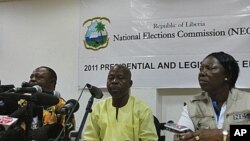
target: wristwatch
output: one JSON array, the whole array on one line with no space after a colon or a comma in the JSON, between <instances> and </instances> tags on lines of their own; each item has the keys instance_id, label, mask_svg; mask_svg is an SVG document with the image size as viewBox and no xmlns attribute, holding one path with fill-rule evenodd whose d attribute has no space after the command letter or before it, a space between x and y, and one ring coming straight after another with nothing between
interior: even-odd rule
<instances>
[{"instance_id":1,"label":"wristwatch","mask_svg":"<svg viewBox=\"0 0 250 141\"><path fill-rule=\"evenodd\" d=\"M223 141L227 141L228 131L227 130L223 130L222 132L223 136Z\"/></svg>"}]
</instances>

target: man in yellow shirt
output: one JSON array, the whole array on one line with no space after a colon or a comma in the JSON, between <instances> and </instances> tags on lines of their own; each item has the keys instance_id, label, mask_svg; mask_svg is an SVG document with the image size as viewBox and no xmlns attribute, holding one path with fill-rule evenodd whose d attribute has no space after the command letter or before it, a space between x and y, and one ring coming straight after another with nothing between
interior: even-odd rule
<instances>
[{"instance_id":1,"label":"man in yellow shirt","mask_svg":"<svg viewBox=\"0 0 250 141\"><path fill-rule=\"evenodd\" d=\"M130 88L134 82L131 79L131 74L130 70L126 67L122 65L115 65L110 71L108 75L107 82L107 88L111 96L111 97L104 100L96 104L93 108L92 112L88 118L88 122L85 130L83 134L83 140L86 141L148 141L157 141L158 139L154 123L151 109L142 101L133 96L130 95Z\"/></svg>"}]
</instances>

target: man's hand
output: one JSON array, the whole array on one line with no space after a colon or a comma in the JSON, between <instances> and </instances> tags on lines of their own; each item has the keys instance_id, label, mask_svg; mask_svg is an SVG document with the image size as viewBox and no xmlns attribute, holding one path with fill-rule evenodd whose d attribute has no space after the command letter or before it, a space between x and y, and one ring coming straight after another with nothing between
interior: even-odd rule
<instances>
[{"instance_id":1,"label":"man's hand","mask_svg":"<svg viewBox=\"0 0 250 141\"><path fill-rule=\"evenodd\" d=\"M222 141L223 139L222 130L220 129L201 129L194 132L190 132L177 134L174 135L174 141Z\"/></svg>"}]
</instances>

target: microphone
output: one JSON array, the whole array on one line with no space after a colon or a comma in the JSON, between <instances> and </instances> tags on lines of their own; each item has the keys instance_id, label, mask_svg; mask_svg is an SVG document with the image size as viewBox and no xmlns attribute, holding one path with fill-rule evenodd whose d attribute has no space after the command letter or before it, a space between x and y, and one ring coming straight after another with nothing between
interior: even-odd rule
<instances>
[{"instance_id":1,"label":"microphone","mask_svg":"<svg viewBox=\"0 0 250 141\"><path fill-rule=\"evenodd\" d=\"M59 100L59 98L53 95L45 93L35 93L30 97L34 98L34 102L39 105L46 106L52 106L58 104Z\"/></svg>"},{"instance_id":2,"label":"microphone","mask_svg":"<svg viewBox=\"0 0 250 141\"><path fill-rule=\"evenodd\" d=\"M79 108L79 102L78 104L77 100L71 99L66 102L66 103L61 109L60 113L63 114L67 114L71 112L73 109L73 112L76 112Z\"/></svg>"},{"instance_id":3,"label":"microphone","mask_svg":"<svg viewBox=\"0 0 250 141\"><path fill-rule=\"evenodd\" d=\"M51 106L55 105L59 102L59 98L56 98L58 97L51 95L53 94L41 93L25 94L15 93L9 92L5 92L0 94L0 98L5 98L15 100L21 99L25 99L25 100L33 102L38 105L47 106Z\"/></svg>"},{"instance_id":4,"label":"microphone","mask_svg":"<svg viewBox=\"0 0 250 141\"><path fill-rule=\"evenodd\" d=\"M29 87L33 87L37 85L30 84L29 82L24 82L26 81L22 82L21 86L22 88L27 87L25 88ZM60 95L59 91L58 94L56 91L56 93L52 91L46 90L45 91L42 87L42 93L46 93L58 96L60 96ZM38 84L38 86L39 86L39 85Z\"/></svg>"},{"instance_id":5,"label":"microphone","mask_svg":"<svg viewBox=\"0 0 250 141\"><path fill-rule=\"evenodd\" d=\"M40 105L45 106L51 106L56 105L59 101L60 100L56 97L50 94L42 93L36 93L32 95L24 95L16 94L15 93L13 97L12 95L14 94L10 94L8 94L12 96L13 99L15 97L15 98L26 99L27 101L31 101L35 103L37 105L42 106ZM27 110L27 105L26 105L23 107L19 108L10 114L9 115L10 117L19 118L23 117L26 114ZM35 108L34 104L32 107L29 108Z\"/></svg>"},{"instance_id":6,"label":"microphone","mask_svg":"<svg viewBox=\"0 0 250 141\"><path fill-rule=\"evenodd\" d=\"M27 105L26 105L23 107L19 108L8 116L15 118L19 118L24 117L25 113L26 115L27 109Z\"/></svg>"},{"instance_id":7,"label":"microphone","mask_svg":"<svg viewBox=\"0 0 250 141\"><path fill-rule=\"evenodd\" d=\"M28 82L25 81L21 83L21 87L32 87L33 85Z\"/></svg>"},{"instance_id":8,"label":"microphone","mask_svg":"<svg viewBox=\"0 0 250 141\"><path fill-rule=\"evenodd\" d=\"M11 84L9 85L0 85L0 92L4 92L14 88L15 86Z\"/></svg>"},{"instance_id":9,"label":"microphone","mask_svg":"<svg viewBox=\"0 0 250 141\"><path fill-rule=\"evenodd\" d=\"M174 123L174 121L172 120L170 120L166 123Z\"/></svg>"},{"instance_id":10,"label":"microphone","mask_svg":"<svg viewBox=\"0 0 250 141\"><path fill-rule=\"evenodd\" d=\"M23 93L42 93L43 92L41 87L38 85L34 85L36 86L28 87L14 88L10 90L10 92Z\"/></svg>"},{"instance_id":11,"label":"microphone","mask_svg":"<svg viewBox=\"0 0 250 141\"><path fill-rule=\"evenodd\" d=\"M86 85L88 88L92 96L98 99L101 99L103 97L103 93L102 93L101 89L97 88L98 87L92 86L92 85L87 83Z\"/></svg>"}]
</instances>

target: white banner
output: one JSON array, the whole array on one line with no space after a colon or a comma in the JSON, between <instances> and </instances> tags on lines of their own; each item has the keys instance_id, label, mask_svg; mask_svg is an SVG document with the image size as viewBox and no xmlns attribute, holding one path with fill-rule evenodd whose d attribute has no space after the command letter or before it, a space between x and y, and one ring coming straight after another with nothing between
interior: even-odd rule
<instances>
[{"instance_id":1,"label":"white banner","mask_svg":"<svg viewBox=\"0 0 250 141\"><path fill-rule=\"evenodd\" d=\"M162 0L152 4L145 8L149 2L140 0L135 3L134 1L123 1L119 4L114 0L112 4L108 5L100 0L95 0L91 1L81 1L81 19L80 36L79 59L79 84L82 88L87 82L100 87L105 87L108 72L111 66L115 64L125 64L131 69L134 82L133 87L173 88L194 88L199 87L197 79L198 79L199 65L203 58L212 52L219 51L223 51L232 55L239 61L241 71L237 85L240 88L250 87L250 46L250 14L238 12L250 6L250 1L243 7L235 7L230 11L222 10L218 13L208 13L204 12L197 13L197 5L182 7L184 10L189 9L185 12L194 16L188 16L180 10L178 6L174 1L166 0L172 3L172 9L177 8L177 10L163 9L162 5L169 4ZM219 2L218 5L222 4L230 9L232 3L224 2ZM197 2L202 6L208 2ZM188 2L193 4L197 0L193 0ZM158 13L155 16L151 13ZM173 15L175 12L180 14ZM245 12L250 13L246 9ZM231 14L223 14L227 12ZM217 4L212 0L212 3ZM203 8L209 8L209 6Z\"/></svg>"}]
</instances>

